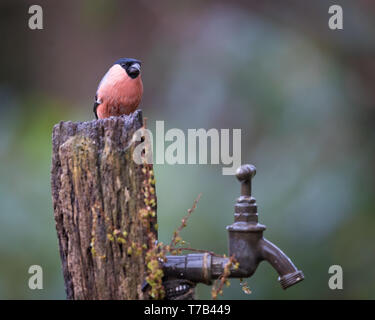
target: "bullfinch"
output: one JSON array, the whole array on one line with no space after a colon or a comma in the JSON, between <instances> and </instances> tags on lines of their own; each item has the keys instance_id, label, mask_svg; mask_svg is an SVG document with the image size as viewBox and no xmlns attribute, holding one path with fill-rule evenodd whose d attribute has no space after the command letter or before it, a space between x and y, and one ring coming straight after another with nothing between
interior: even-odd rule
<instances>
[{"instance_id":1,"label":"bullfinch","mask_svg":"<svg viewBox=\"0 0 375 320\"><path fill-rule=\"evenodd\" d=\"M141 68L141 62L135 59L127 58L121 58L114 63L104 76L100 82L96 93L94 106L93 110L97 120L113 116L127 115L135 111L139 105L143 94L143 85L140 72Z\"/></svg>"}]
</instances>

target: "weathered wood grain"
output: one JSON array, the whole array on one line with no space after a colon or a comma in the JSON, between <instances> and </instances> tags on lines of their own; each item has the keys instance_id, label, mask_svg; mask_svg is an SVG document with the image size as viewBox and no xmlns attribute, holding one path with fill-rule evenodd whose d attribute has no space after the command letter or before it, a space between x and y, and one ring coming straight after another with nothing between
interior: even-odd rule
<instances>
[{"instance_id":1,"label":"weathered wood grain","mask_svg":"<svg viewBox=\"0 0 375 320\"><path fill-rule=\"evenodd\" d=\"M156 230L152 227L156 222L156 216L148 227L143 224L139 212L144 206L144 182L148 183L144 165L137 165L131 158L135 145L131 143L133 133L143 125L142 112L139 110L131 115L79 123L61 122L53 127L53 145L51 179L53 204L64 279L68 299L145 299L149 297L141 292L141 286L145 277L145 252L149 246L147 233L151 231L156 235ZM152 165L146 167L152 170Z\"/></svg>"}]
</instances>

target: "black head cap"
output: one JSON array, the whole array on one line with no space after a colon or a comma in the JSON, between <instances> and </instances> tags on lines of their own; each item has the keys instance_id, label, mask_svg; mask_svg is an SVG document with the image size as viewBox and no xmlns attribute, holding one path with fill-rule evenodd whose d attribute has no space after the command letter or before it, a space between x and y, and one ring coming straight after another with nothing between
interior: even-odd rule
<instances>
[{"instance_id":1,"label":"black head cap","mask_svg":"<svg viewBox=\"0 0 375 320\"><path fill-rule=\"evenodd\" d=\"M127 73L132 79L135 79L140 73L141 62L138 60L130 58L122 58L118 60L113 64L119 64Z\"/></svg>"}]
</instances>

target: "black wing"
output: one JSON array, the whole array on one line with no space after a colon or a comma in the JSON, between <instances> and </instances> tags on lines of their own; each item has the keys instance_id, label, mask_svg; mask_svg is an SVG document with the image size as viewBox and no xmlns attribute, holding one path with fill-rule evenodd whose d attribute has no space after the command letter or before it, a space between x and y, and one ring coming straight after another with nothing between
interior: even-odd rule
<instances>
[{"instance_id":1,"label":"black wing","mask_svg":"<svg viewBox=\"0 0 375 320\"><path fill-rule=\"evenodd\" d=\"M95 115L96 119L98 119L97 112L97 108L100 104L97 100L97 96L95 96L95 102L93 107L93 111Z\"/></svg>"}]
</instances>

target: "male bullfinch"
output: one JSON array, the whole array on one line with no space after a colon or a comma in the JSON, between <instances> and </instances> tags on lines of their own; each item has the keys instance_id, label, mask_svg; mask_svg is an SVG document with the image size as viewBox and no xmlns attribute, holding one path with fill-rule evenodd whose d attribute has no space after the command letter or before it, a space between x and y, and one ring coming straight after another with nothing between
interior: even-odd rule
<instances>
[{"instance_id":1,"label":"male bullfinch","mask_svg":"<svg viewBox=\"0 0 375 320\"><path fill-rule=\"evenodd\" d=\"M96 117L101 119L113 116L119 116L124 114L128 115L136 110L141 100L143 92L143 85L140 74L141 62L135 59L127 58L122 58L115 62L104 76L100 82L96 93L94 106L93 110Z\"/></svg>"}]
</instances>

